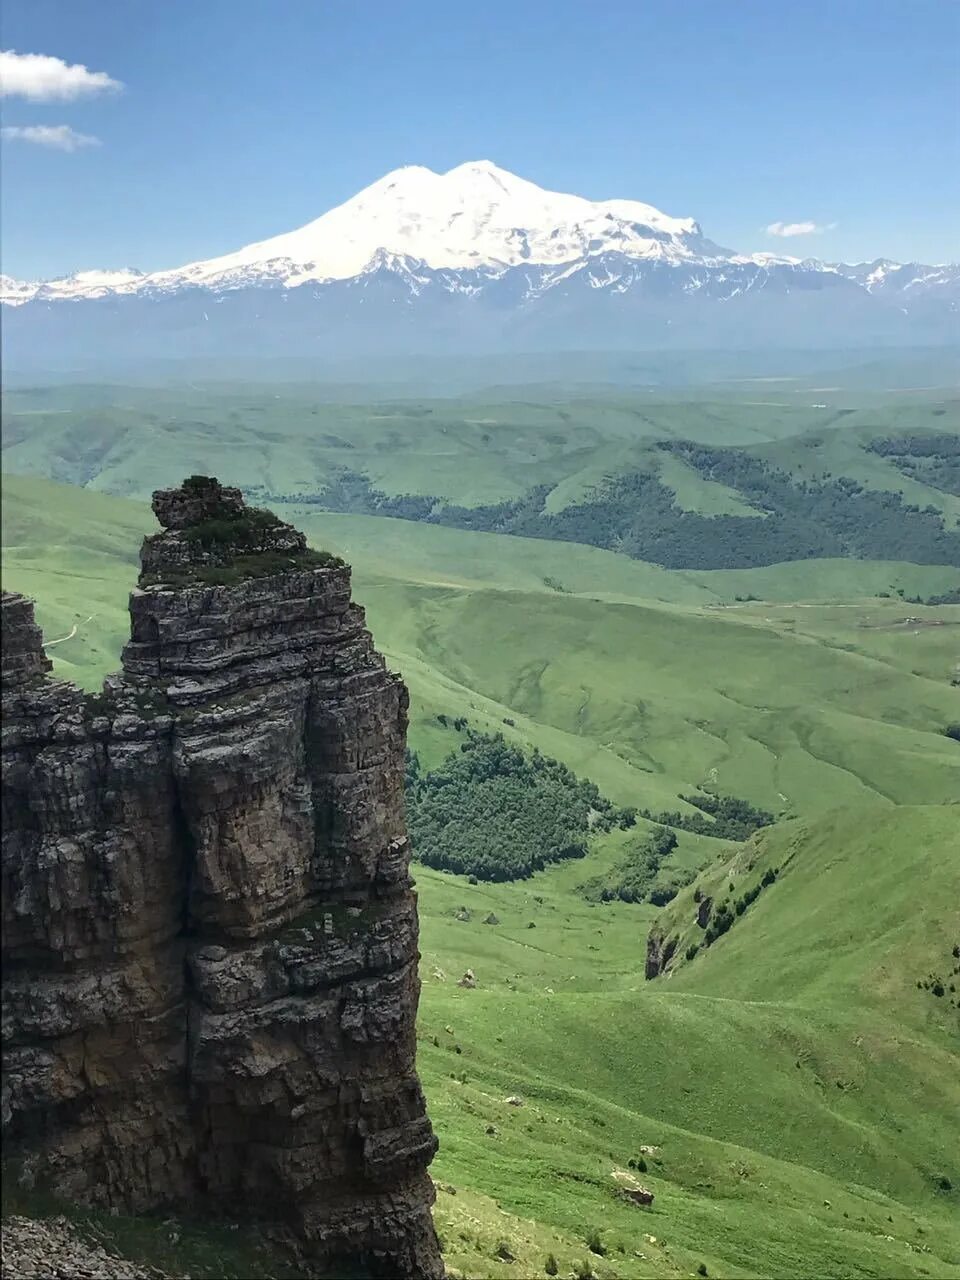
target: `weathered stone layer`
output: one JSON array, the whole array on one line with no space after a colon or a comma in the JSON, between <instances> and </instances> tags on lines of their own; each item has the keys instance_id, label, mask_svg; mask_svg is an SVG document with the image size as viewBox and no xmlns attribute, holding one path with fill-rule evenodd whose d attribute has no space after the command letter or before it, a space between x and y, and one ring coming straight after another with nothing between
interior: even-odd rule
<instances>
[{"instance_id":1,"label":"weathered stone layer","mask_svg":"<svg viewBox=\"0 0 960 1280\"><path fill-rule=\"evenodd\" d=\"M187 1202L288 1221L327 1265L347 1258L380 1275L437 1277L443 1273L429 1212L433 1193L426 1171L436 1147L414 1066L418 928L402 805L407 691L375 651L344 566L298 570L218 586L151 586L131 596L132 631L121 672L94 698L50 677L29 601L4 596L3 1109L6 1151L20 1161L23 1173L79 1200L138 1209ZM165 539L175 568L189 521L172 490L157 503L171 530L150 540L151 578L163 574Z\"/></svg>"}]
</instances>

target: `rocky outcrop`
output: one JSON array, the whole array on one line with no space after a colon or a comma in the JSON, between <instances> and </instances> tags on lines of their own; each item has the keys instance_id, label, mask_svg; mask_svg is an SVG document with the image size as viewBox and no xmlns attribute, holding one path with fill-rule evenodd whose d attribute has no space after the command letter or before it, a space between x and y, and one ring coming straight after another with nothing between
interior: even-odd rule
<instances>
[{"instance_id":1,"label":"rocky outcrop","mask_svg":"<svg viewBox=\"0 0 960 1280\"><path fill-rule=\"evenodd\" d=\"M2 665L4 685L12 687L26 683L51 670L53 665L42 649L42 634L35 622L32 602L16 594L4 592L2 604L2 630L0 636L2 643Z\"/></svg>"},{"instance_id":2,"label":"rocky outcrop","mask_svg":"<svg viewBox=\"0 0 960 1280\"><path fill-rule=\"evenodd\" d=\"M130 598L132 630L119 673L93 697L51 677L28 600L4 595L3 900L5 1149L27 1181L39 1180L73 1199L136 1210L185 1203L288 1222L322 1266L359 1265L372 1275L437 1277L443 1273L430 1215L433 1192L426 1170L436 1147L414 1066L418 927L402 805L407 690L375 651L343 563L307 549L302 535L269 514L247 510L238 493L195 476L182 489L155 494L154 509L166 530L146 540L140 588Z\"/></svg>"},{"instance_id":3,"label":"rocky outcrop","mask_svg":"<svg viewBox=\"0 0 960 1280\"><path fill-rule=\"evenodd\" d=\"M679 941L678 936L667 940L653 928L647 938L645 965L645 979L651 980L657 977L667 969L676 951Z\"/></svg>"}]
</instances>

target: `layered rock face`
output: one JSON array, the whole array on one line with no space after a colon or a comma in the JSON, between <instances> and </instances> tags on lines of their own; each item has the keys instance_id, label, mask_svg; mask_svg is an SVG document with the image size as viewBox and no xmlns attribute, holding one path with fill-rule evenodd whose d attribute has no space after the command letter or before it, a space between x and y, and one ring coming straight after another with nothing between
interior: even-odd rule
<instances>
[{"instance_id":1,"label":"layered rock face","mask_svg":"<svg viewBox=\"0 0 960 1280\"><path fill-rule=\"evenodd\" d=\"M39 1178L73 1199L137 1209L197 1202L290 1223L322 1267L358 1266L370 1275L440 1277L443 1271L430 1215L433 1192L426 1170L436 1148L414 1066L418 925L402 807L407 690L374 650L361 608L351 603L349 568L305 548L304 536L265 513L249 512L238 493L194 477L183 489L155 494L154 509L167 530L145 541L140 589L131 596L132 637L123 654L123 670L94 698L50 677L29 601L4 595L3 898L5 1148L28 1179Z\"/></svg>"}]
</instances>

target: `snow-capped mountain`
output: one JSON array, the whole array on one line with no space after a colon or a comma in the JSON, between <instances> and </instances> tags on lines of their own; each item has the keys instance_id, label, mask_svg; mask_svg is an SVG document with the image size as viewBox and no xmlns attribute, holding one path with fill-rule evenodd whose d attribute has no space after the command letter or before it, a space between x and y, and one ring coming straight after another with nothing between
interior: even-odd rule
<instances>
[{"instance_id":1,"label":"snow-capped mountain","mask_svg":"<svg viewBox=\"0 0 960 1280\"><path fill-rule=\"evenodd\" d=\"M121 295L150 290L168 291L183 287L234 288L257 283L280 284L291 289L305 283L352 279L382 260L384 254L417 261L435 270L503 269L524 264L563 264L611 250L633 257L677 262L731 255L705 240L694 219L669 217L650 205L628 200L593 202L577 196L547 191L484 160L438 174L420 166L408 166L391 172L343 204L297 230L254 243L230 254L155 273L85 271L61 280L31 284L4 280L4 301L19 303L33 296L52 298L100 297L107 291Z\"/></svg>"},{"instance_id":2,"label":"snow-capped mountain","mask_svg":"<svg viewBox=\"0 0 960 1280\"><path fill-rule=\"evenodd\" d=\"M790 344L831 341L833 331L849 344L912 339L944 341L956 325L960 272L957 267L877 262L834 265L765 253L740 254L709 241L694 218L670 216L645 203L620 199L597 201L545 190L485 160L438 173L416 165L394 170L346 202L296 230L254 243L227 255L155 272L86 270L56 281L26 282L0 277L7 356L17 360L41 355L82 362L87 353L148 354L336 353L341 350L508 349L518 343L545 346Z\"/></svg>"}]
</instances>

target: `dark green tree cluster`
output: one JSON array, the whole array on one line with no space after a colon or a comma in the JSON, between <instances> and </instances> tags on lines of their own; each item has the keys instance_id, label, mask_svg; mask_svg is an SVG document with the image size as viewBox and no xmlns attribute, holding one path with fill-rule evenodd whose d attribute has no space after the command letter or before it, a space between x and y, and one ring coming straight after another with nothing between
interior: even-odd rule
<instances>
[{"instance_id":1,"label":"dark green tree cluster","mask_svg":"<svg viewBox=\"0 0 960 1280\"><path fill-rule=\"evenodd\" d=\"M211 517L185 529L183 535L185 539L208 548L218 547L231 547L240 550L263 551L268 544L268 534L283 523L274 513L266 509L250 507L239 513L229 512L225 515Z\"/></svg>"},{"instance_id":2,"label":"dark green tree cluster","mask_svg":"<svg viewBox=\"0 0 960 1280\"><path fill-rule=\"evenodd\" d=\"M685 884L691 881L694 873L679 868L668 881L655 884L662 863L677 846L677 838L674 832L665 827L660 827L651 832L638 833L620 862L608 872L591 878L580 885L579 890L587 900L596 902L618 900L630 903L638 903L646 900L662 905L673 898Z\"/></svg>"},{"instance_id":3,"label":"dark green tree cluster","mask_svg":"<svg viewBox=\"0 0 960 1280\"><path fill-rule=\"evenodd\" d=\"M724 899L714 909L706 926L703 943L708 947L731 928L738 918L740 918L765 889L775 882L779 873L779 868L768 868L759 882L736 899Z\"/></svg>"},{"instance_id":4,"label":"dark green tree cluster","mask_svg":"<svg viewBox=\"0 0 960 1280\"><path fill-rule=\"evenodd\" d=\"M408 795L419 779L421 770L419 756L408 747L405 750L405 789Z\"/></svg>"},{"instance_id":5,"label":"dark green tree cluster","mask_svg":"<svg viewBox=\"0 0 960 1280\"><path fill-rule=\"evenodd\" d=\"M415 494L389 495L373 487L367 475L347 468L337 468L330 475L321 491L310 493L272 493L257 488L258 495L267 500L319 506L326 510L351 514L377 515L419 521L429 520L434 507L443 501L433 496Z\"/></svg>"},{"instance_id":6,"label":"dark green tree cluster","mask_svg":"<svg viewBox=\"0 0 960 1280\"><path fill-rule=\"evenodd\" d=\"M701 812L691 814L678 811L668 811L653 813L648 810L641 810L642 816L667 826L717 838L739 841L745 841L756 831L773 823L776 819L772 813L756 808L742 798L705 793L696 793L679 797Z\"/></svg>"},{"instance_id":7,"label":"dark green tree cluster","mask_svg":"<svg viewBox=\"0 0 960 1280\"><path fill-rule=\"evenodd\" d=\"M463 716L452 718L444 713L441 713L436 716L437 721L445 728L451 727L458 733L465 729L468 723L468 718Z\"/></svg>"},{"instance_id":8,"label":"dark green tree cluster","mask_svg":"<svg viewBox=\"0 0 960 1280\"><path fill-rule=\"evenodd\" d=\"M634 811L621 809L604 797L593 783L579 778L564 764L534 751L529 753L507 743L501 735L489 736L468 729L466 739L437 769L422 774L415 756L407 765L407 815L415 858L426 865L498 882L526 877L554 861L586 855L589 834L629 825L635 820Z\"/></svg>"},{"instance_id":9,"label":"dark green tree cluster","mask_svg":"<svg viewBox=\"0 0 960 1280\"><path fill-rule=\"evenodd\" d=\"M887 458L902 472L909 477L945 492L960 496L960 435L928 432L873 440L866 446L870 451Z\"/></svg>"},{"instance_id":10,"label":"dark green tree cluster","mask_svg":"<svg viewBox=\"0 0 960 1280\"><path fill-rule=\"evenodd\" d=\"M651 889L648 896L650 903L656 906L661 907L666 905L675 898L682 889L692 882L696 874L691 868L676 868L666 877L661 879Z\"/></svg>"},{"instance_id":11,"label":"dark green tree cluster","mask_svg":"<svg viewBox=\"0 0 960 1280\"><path fill-rule=\"evenodd\" d=\"M960 604L960 585L949 589L946 592L931 596L923 600L917 600L916 602L929 606L956 604Z\"/></svg>"},{"instance_id":12,"label":"dark green tree cluster","mask_svg":"<svg viewBox=\"0 0 960 1280\"><path fill-rule=\"evenodd\" d=\"M833 549L814 553L871 559L902 559L914 563L960 564L960 533L945 528L941 512L934 507L905 504L899 493L868 488L848 477L801 480L767 464L744 449L716 448L685 441L663 442L660 447L679 456L705 478L725 484L741 493L751 504L767 514L763 522L767 535L777 540L790 529ZM776 555L777 560L804 557Z\"/></svg>"},{"instance_id":13,"label":"dark green tree cluster","mask_svg":"<svg viewBox=\"0 0 960 1280\"><path fill-rule=\"evenodd\" d=\"M960 532L947 529L937 508L905 504L899 493L870 489L849 478L798 479L740 448L715 448L687 441L664 441L657 446L676 455L706 478L738 491L759 512L758 516L705 515L678 507L673 493L652 471L634 471L607 478L580 501L552 514L543 509L550 485L537 485L519 499L473 507L446 504L436 495L389 495L373 487L365 474L347 470L336 472L318 494L268 495L275 499L317 504L328 510L389 516L479 531L584 543L674 568L743 568L817 557L849 557L960 565Z\"/></svg>"},{"instance_id":14,"label":"dark green tree cluster","mask_svg":"<svg viewBox=\"0 0 960 1280\"><path fill-rule=\"evenodd\" d=\"M918 979L916 985L919 990L926 990L939 999L946 998L948 1004L960 1009L960 998L957 994L960 983L960 943L953 945L950 959L946 959L946 978L938 972L930 972L925 979Z\"/></svg>"}]
</instances>

